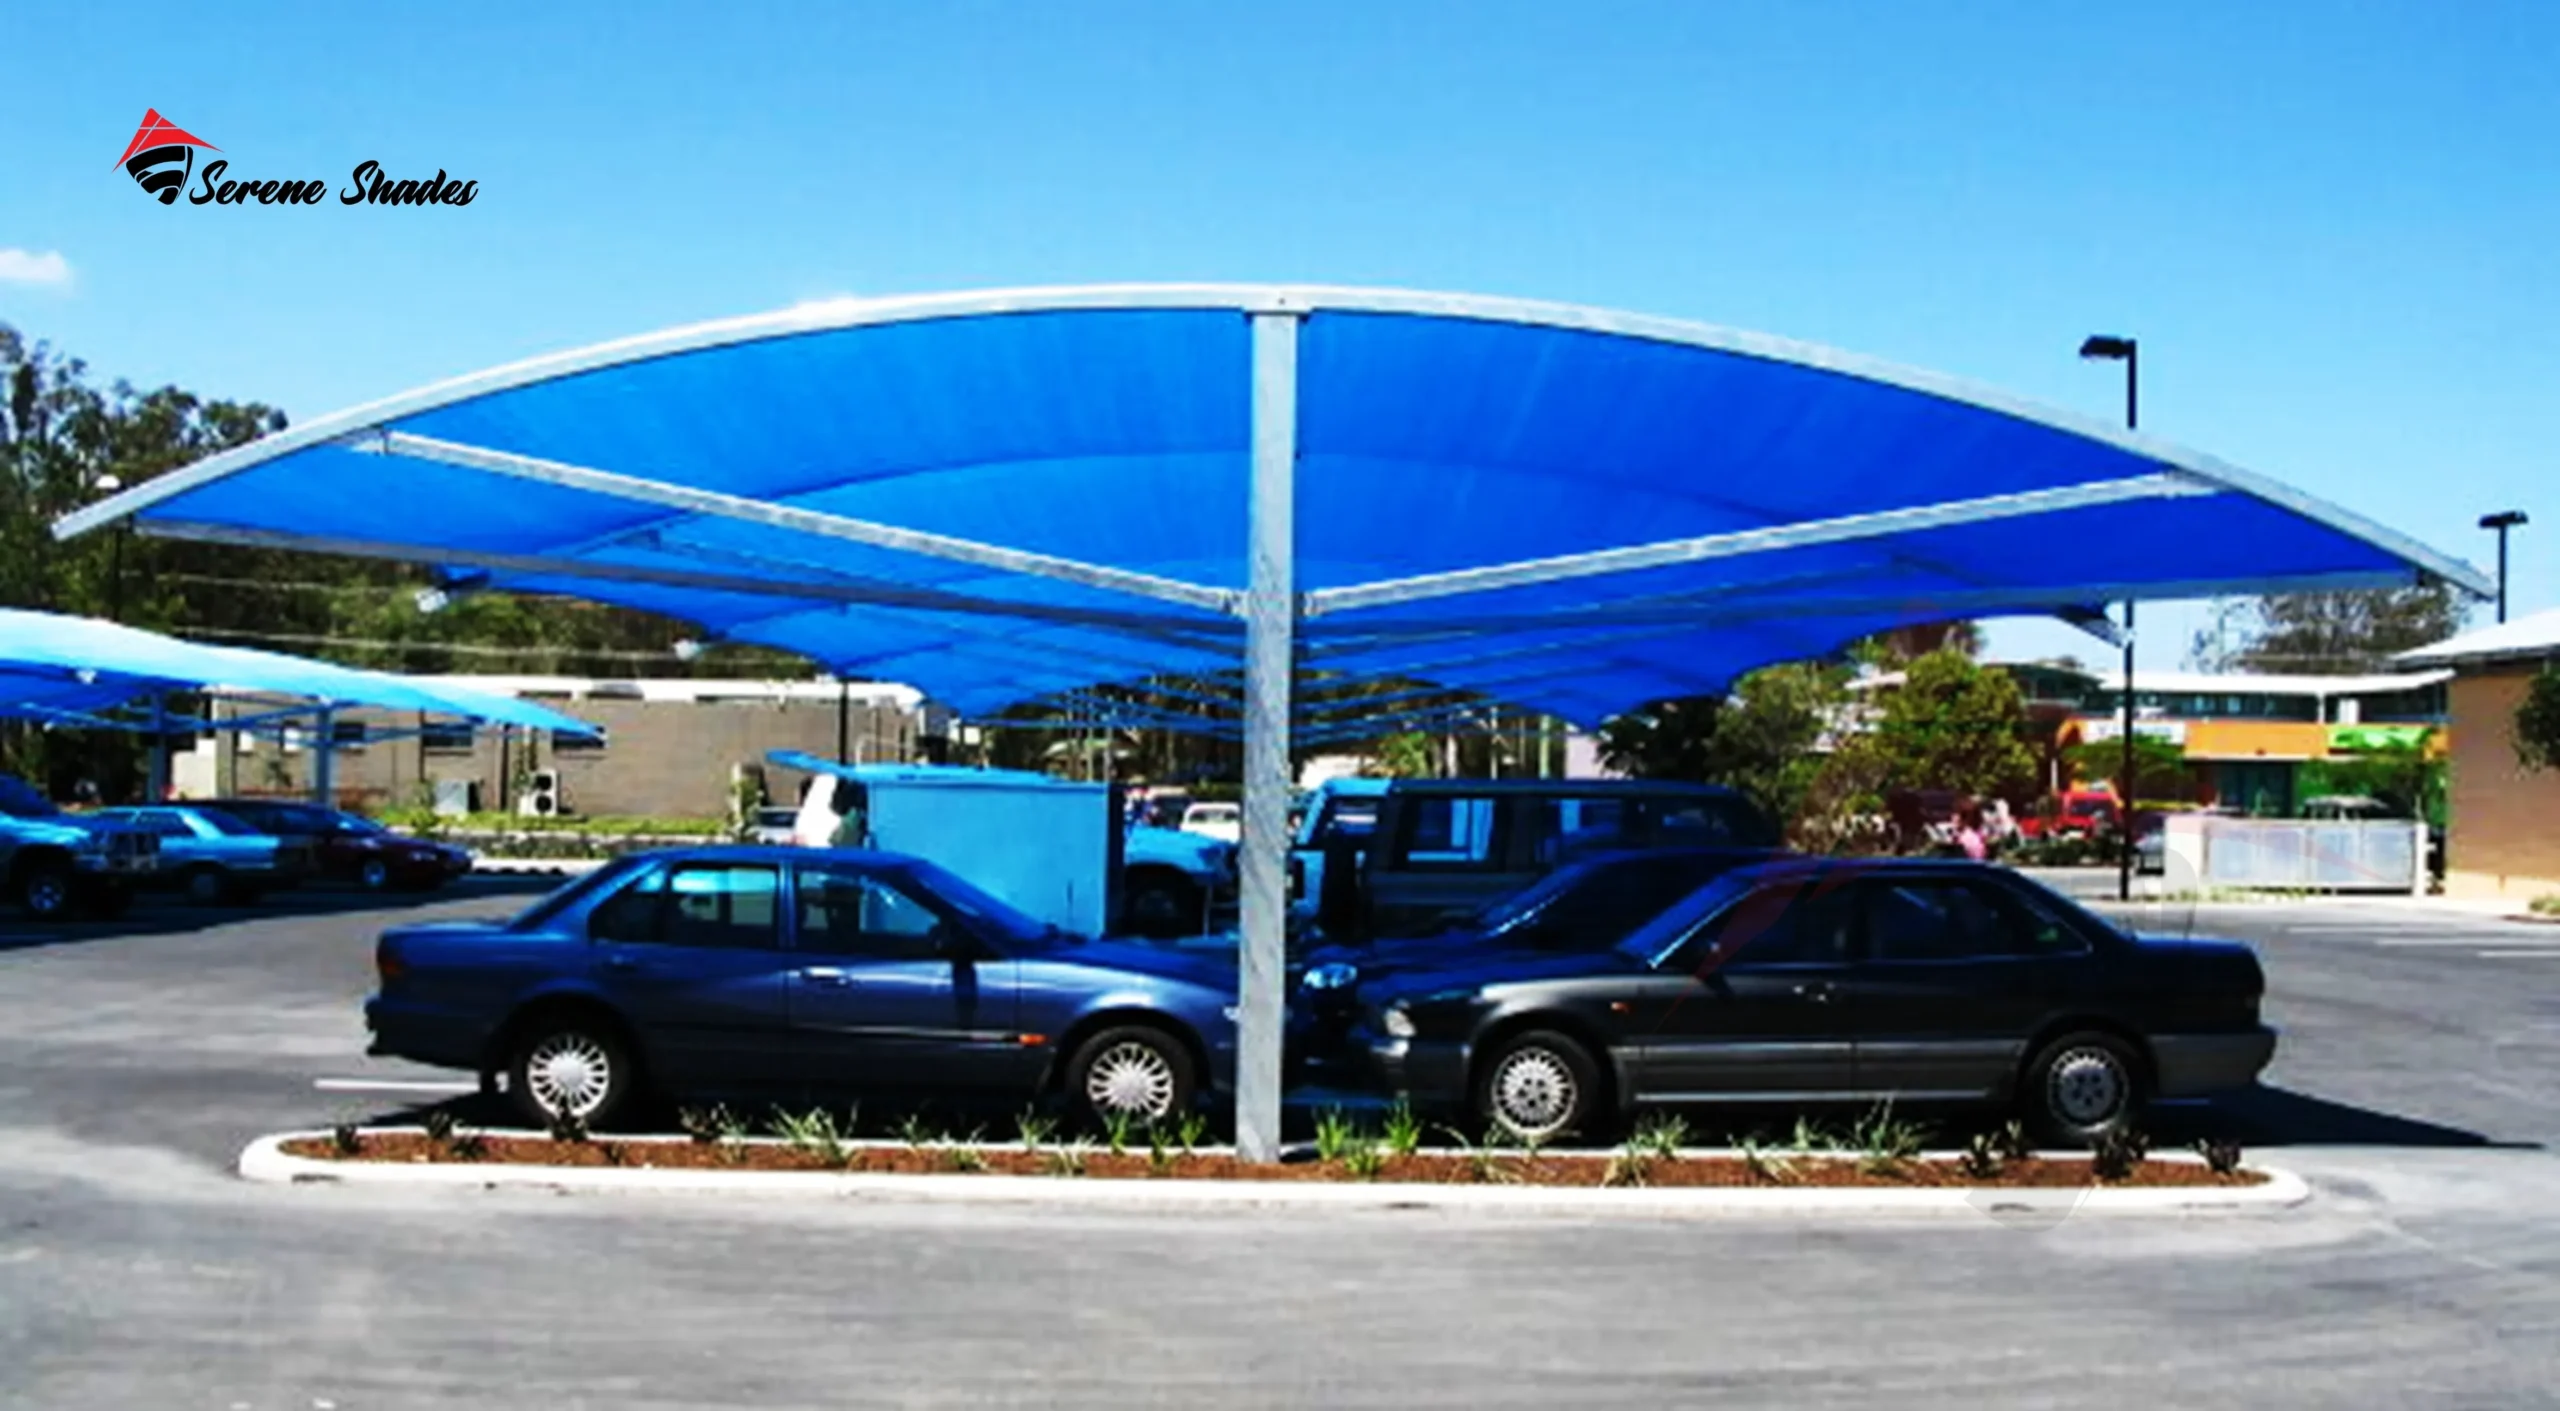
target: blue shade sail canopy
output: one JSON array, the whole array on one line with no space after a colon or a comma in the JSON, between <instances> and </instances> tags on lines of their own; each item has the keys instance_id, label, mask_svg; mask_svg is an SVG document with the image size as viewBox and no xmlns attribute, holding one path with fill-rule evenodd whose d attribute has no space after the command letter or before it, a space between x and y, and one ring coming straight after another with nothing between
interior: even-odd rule
<instances>
[{"instance_id":1,"label":"blue shade sail canopy","mask_svg":"<svg viewBox=\"0 0 2560 1411\"><path fill-rule=\"evenodd\" d=\"M599 737L596 727L529 701L290 656L177 639L102 620L0 608L0 716L70 721L159 692L215 690L294 698L329 706L368 706L552 731L580 737Z\"/></svg>"},{"instance_id":2,"label":"blue shade sail canopy","mask_svg":"<svg viewBox=\"0 0 2560 1411\"><path fill-rule=\"evenodd\" d=\"M851 300L668 331L479 373L301 425L138 486L62 521L66 536L131 516L143 532L436 563L451 586L576 595L690 619L715 637L795 650L840 675L904 680L971 714L1099 682L1232 669L1242 640L1255 316L1295 318L1295 643L1303 666L1351 677L1412 676L1587 722L1650 698L1715 691L1752 667L1820 655L1876 630L1954 618L2088 612L2107 601L2446 581L2485 595L2479 571L2344 510L2194 451L1935 376L1760 335L1567 306L1408 292L1264 286L1124 286Z\"/></svg>"}]
</instances>

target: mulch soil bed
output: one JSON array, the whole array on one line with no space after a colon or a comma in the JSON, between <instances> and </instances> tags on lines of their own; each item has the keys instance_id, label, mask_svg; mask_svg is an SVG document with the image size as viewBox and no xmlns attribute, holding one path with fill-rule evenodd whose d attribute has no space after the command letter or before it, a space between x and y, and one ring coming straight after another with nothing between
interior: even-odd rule
<instances>
[{"instance_id":1,"label":"mulch soil bed","mask_svg":"<svg viewBox=\"0 0 2560 1411\"><path fill-rule=\"evenodd\" d=\"M394 1163L483 1164L877 1174L974 1174L1121 1179L1378 1182L1563 1186L1643 1185L1654 1187L2222 1187L2260 1185L2267 1176L2247 1168L2225 1175L2193 1161L2145 1160L2123 1180L2099 1181L2088 1159L2035 1157L2006 1162L1995 1177L1971 1177L1949 1160L1910 1160L1873 1170L1854 1157L1765 1158L1759 1171L1737 1156L1652 1157L1506 1152L1479 1157L1429 1152L1383 1158L1374 1173L1353 1171L1341 1161L1295 1160L1273 1165L1242 1162L1224 1152L1169 1153L1160 1161L1145 1149L1116 1154L1096 1147L1073 1157L1055 1146L1032 1152L1017 1146L853 1147L837 1162L814 1150L764 1142L619 1141L601 1136L584 1142L495 1134L441 1141L415 1132L368 1132L346 1153L329 1137L295 1138L281 1144L285 1154L310 1159Z\"/></svg>"}]
</instances>

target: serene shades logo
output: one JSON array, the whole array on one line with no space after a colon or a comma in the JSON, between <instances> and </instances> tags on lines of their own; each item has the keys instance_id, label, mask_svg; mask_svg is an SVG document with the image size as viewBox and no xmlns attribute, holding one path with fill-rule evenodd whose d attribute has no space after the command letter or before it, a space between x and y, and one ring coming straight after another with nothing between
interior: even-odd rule
<instances>
[{"instance_id":1,"label":"serene shades logo","mask_svg":"<svg viewBox=\"0 0 2560 1411\"><path fill-rule=\"evenodd\" d=\"M193 176L197 188L185 194L189 205L320 205L331 195L327 181L317 179L229 179L229 161L219 159L206 162L200 174L195 171L196 151L220 152L219 148L168 121L155 109L149 109L119 160L141 189L164 205L173 205ZM335 192L339 205L468 206L477 195L477 181L451 178L440 168L431 179L394 179L377 161L367 160L354 167L348 184Z\"/></svg>"}]
</instances>

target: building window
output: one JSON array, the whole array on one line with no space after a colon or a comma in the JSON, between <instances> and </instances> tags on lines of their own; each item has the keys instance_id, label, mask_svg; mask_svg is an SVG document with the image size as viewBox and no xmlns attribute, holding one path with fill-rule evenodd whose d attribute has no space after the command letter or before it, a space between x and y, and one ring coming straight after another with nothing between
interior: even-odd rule
<instances>
[{"instance_id":1,"label":"building window","mask_svg":"<svg viewBox=\"0 0 2560 1411\"><path fill-rule=\"evenodd\" d=\"M364 721L332 721L330 740L333 747L340 749L362 749L368 741L368 727Z\"/></svg>"},{"instance_id":2,"label":"building window","mask_svg":"<svg viewBox=\"0 0 2560 1411\"><path fill-rule=\"evenodd\" d=\"M474 749L475 737L473 727L466 723L430 723L422 726L420 733L422 748L426 751L436 753L469 753Z\"/></svg>"}]
</instances>

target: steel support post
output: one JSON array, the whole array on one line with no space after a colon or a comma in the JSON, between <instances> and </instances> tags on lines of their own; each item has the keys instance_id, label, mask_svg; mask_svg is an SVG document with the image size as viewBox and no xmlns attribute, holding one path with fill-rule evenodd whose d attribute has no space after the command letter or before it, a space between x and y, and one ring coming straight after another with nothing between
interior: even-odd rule
<instances>
[{"instance_id":1,"label":"steel support post","mask_svg":"<svg viewBox=\"0 0 2560 1411\"><path fill-rule=\"evenodd\" d=\"M164 802L169 798L171 773L166 697L155 693L152 699L152 730L146 786L146 803L155 804ZM124 781L128 784L131 776L127 773Z\"/></svg>"},{"instance_id":2,"label":"steel support post","mask_svg":"<svg viewBox=\"0 0 2560 1411\"><path fill-rule=\"evenodd\" d=\"M2120 760L2119 840L2122 846L2119 867L2119 901L2132 900L2134 861L2134 808L2137 790L2135 736L2136 715L2135 692L2135 601L2128 599L2125 604Z\"/></svg>"},{"instance_id":3,"label":"steel support post","mask_svg":"<svg viewBox=\"0 0 2560 1411\"><path fill-rule=\"evenodd\" d=\"M1252 431L1245 659L1244 801L1240 852L1241 918L1235 1123L1238 1154L1246 1161L1276 1162L1281 1147L1286 923L1285 859L1287 846L1294 633L1298 611L1294 582L1294 498L1298 314L1259 311L1252 315Z\"/></svg>"},{"instance_id":4,"label":"steel support post","mask_svg":"<svg viewBox=\"0 0 2560 1411\"><path fill-rule=\"evenodd\" d=\"M334 709L324 706L317 713L312 749L314 803L323 808L334 808Z\"/></svg>"}]
</instances>

